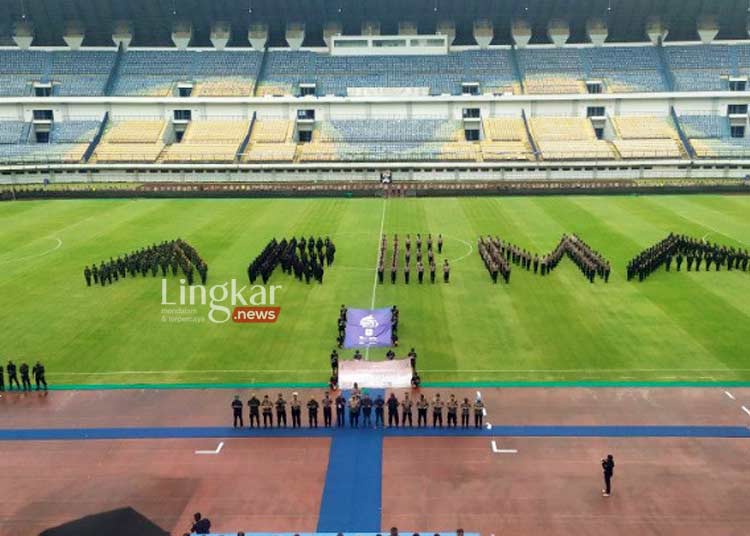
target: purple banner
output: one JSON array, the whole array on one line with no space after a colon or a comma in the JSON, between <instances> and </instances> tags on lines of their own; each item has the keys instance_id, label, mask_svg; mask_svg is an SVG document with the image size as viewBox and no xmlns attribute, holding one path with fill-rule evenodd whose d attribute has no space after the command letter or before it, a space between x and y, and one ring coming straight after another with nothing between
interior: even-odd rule
<instances>
[{"instance_id":1,"label":"purple banner","mask_svg":"<svg viewBox=\"0 0 750 536\"><path fill-rule=\"evenodd\" d=\"M347 322L346 326L344 348L350 348L376 346L390 346L392 342L391 337L391 308L385 308L373 310L363 309L353 309L349 308L347 312Z\"/></svg>"}]
</instances>

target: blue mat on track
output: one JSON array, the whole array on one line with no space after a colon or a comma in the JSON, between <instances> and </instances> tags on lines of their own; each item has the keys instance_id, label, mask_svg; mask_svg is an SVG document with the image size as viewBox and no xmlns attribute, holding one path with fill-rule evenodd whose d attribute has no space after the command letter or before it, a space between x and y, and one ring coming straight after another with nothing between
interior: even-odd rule
<instances>
[{"instance_id":1,"label":"blue mat on track","mask_svg":"<svg viewBox=\"0 0 750 536\"><path fill-rule=\"evenodd\" d=\"M320 509L317 528L317 532L376 532L380 530L381 520L382 444L383 434L373 429L357 429L347 428L338 430L333 436L330 448L329 461ZM371 389L367 392L374 399L379 395L384 396L384 390ZM345 397L349 399L350 393L344 392Z\"/></svg>"},{"instance_id":2,"label":"blue mat on track","mask_svg":"<svg viewBox=\"0 0 750 536\"><path fill-rule=\"evenodd\" d=\"M750 428L741 426L639 425L570 426L562 425L515 425L509 426L495 425L491 430L434 428L388 428L373 430L351 429L347 428L313 429L304 428L234 429L230 427L131 427L109 428L66 428L0 429L0 441L85 440L219 438L223 439L265 437L283 438L340 437L355 435L385 437L589 437L690 437L723 438L750 438Z\"/></svg>"}]
</instances>

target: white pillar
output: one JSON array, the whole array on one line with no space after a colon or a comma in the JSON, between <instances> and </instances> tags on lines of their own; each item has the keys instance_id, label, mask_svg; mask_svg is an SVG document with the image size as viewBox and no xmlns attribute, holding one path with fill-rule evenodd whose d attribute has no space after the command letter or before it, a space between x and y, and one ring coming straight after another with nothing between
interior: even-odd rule
<instances>
[{"instance_id":1,"label":"white pillar","mask_svg":"<svg viewBox=\"0 0 750 536\"><path fill-rule=\"evenodd\" d=\"M34 29L32 24L27 21L19 21L14 25L13 39L17 46L22 49L28 49L33 41L34 37Z\"/></svg>"},{"instance_id":2,"label":"white pillar","mask_svg":"<svg viewBox=\"0 0 750 536\"><path fill-rule=\"evenodd\" d=\"M563 47L567 41L570 35L570 31L569 24L564 19L553 19L549 21L548 28L549 37L557 47Z\"/></svg>"},{"instance_id":3,"label":"white pillar","mask_svg":"<svg viewBox=\"0 0 750 536\"><path fill-rule=\"evenodd\" d=\"M716 37L719 31L718 19L713 15L706 14L699 17L697 24L698 34L703 44L710 44Z\"/></svg>"},{"instance_id":4,"label":"white pillar","mask_svg":"<svg viewBox=\"0 0 750 536\"><path fill-rule=\"evenodd\" d=\"M606 40L608 35L608 29L607 24L602 18L597 17L588 18L586 27L589 38L594 46L602 46Z\"/></svg>"},{"instance_id":5,"label":"white pillar","mask_svg":"<svg viewBox=\"0 0 750 536\"><path fill-rule=\"evenodd\" d=\"M494 28L492 22L486 19L479 19L474 21L473 29L474 37L480 48L487 48L494 37Z\"/></svg>"},{"instance_id":6,"label":"white pillar","mask_svg":"<svg viewBox=\"0 0 750 536\"><path fill-rule=\"evenodd\" d=\"M71 50L78 50L81 46L85 36L82 24L78 21L71 21L66 24L63 40Z\"/></svg>"},{"instance_id":7,"label":"white pillar","mask_svg":"<svg viewBox=\"0 0 750 536\"><path fill-rule=\"evenodd\" d=\"M286 29L286 39L289 45L292 50L298 50L301 46L304 40L305 34L305 23L301 22L288 22Z\"/></svg>"},{"instance_id":8,"label":"white pillar","mask_svg":"<svg viewBox=\"0 0 750 536\"><path fill-rule=\"evenodd\" d=\"M248 39L254 49L259 50L259 51L264 49L268 40L268 26L264 23L255 23L250 25L248 32Z\"/></svg>"},{"instance_id":9,"label":"white pillar","mask_svg":"<svg viewBox=\"0 0 750 536\"><path fill-rule=\"evenodd\" d=\"M646 33L653 44L657 44L667 38L668 30L662 22L660 17L656 16L652 16L647 19L646 26Z\"/></svg>"},{"instance_id":10,"label":"white pillar","mask_svg":"<svg viewBox=\"0 0 750 536\"><path fill-rule=\"evenodd\" d=\"M188 46L192 38L192 24L186 21L175 22L171 36L174 44L178 49L186 49Z\"/></svg>"},{"instance_id":11,"label":"white pillar","mask_svg":"<svg viewBox=\"0 0 750 536\"><path fill-rule=\"evenodd\" d=\"M117 46L122 46L123 49L127 49L133 38L132 26L130 21L116 21L114 25L114 30L112 36L113 43Z\"/></svg>"},{"instance_id":12,"label":"white pillar","mask_svg":"<svg viewBox=\"0 0 750 536\"><path fill-rule=\"evenodd\" d=\"M218 21L212 25L210 39L215 49L220 50L224 50L231 36L231 27L228 22Z\"/></svg>"}]
</instances>

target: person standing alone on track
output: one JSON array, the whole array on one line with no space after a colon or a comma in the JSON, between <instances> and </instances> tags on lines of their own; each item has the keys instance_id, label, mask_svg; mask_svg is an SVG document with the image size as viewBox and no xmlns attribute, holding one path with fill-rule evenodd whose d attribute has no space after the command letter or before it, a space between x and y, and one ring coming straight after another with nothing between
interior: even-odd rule
<instances>
[{"instance_id":1,"label":"person standing alone on track","mask_svg":"<svg viewBox=\"0 0 750 536\"><path fill-rule=\"evenodd\" d=\"M609 497L611 493L611 480L613 475L615 464L613 457L613 455L609 454L606 459L601 460L603 471L605 487L602 491L604 497Z\"/></svg>"}]
</instances>

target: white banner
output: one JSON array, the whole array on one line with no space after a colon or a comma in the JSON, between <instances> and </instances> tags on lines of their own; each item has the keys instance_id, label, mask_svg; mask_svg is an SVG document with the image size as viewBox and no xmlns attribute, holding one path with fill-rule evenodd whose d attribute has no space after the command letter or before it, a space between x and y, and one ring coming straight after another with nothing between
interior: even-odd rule
<instances>
[{"instance_id":1,"label":"white banner","mask_svg":"<svg viewBox=\"0 0 750 536\"><path fill-rule=\"evenodd\" d=\"M339 362L339 388L344 389L352 389L355 381L360 388L406 388L411 386L412 372L409 359L395 359L397 360L376 361L350 360Z\"/></svg>"}]
</instances>

